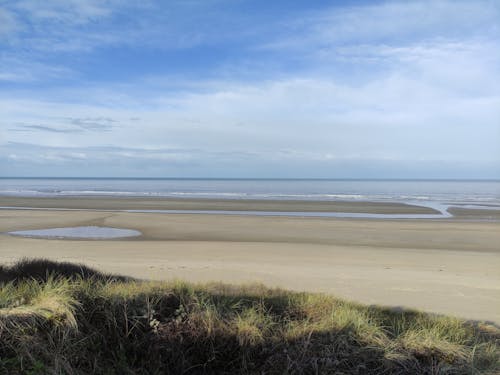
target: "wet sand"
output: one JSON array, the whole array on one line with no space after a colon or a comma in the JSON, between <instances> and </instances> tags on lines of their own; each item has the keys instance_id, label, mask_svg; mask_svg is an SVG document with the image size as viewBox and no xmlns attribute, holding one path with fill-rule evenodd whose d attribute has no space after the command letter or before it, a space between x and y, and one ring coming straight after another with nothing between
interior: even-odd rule
<instances>
[{"instance_id":1,"label":"wet sand","mask_svg":"<svg viewBox=\"0 0 500 375\"><path fill-rule=\"evenodd\" d=\"M74 209L80 208L106 210L222 210L233 211L269 211L284 212L293 211L316 212L341 212L387 214L435 214L439 212L431 208L388 202L350 202L328 201L261 200L209 199L179 199L159 197L149 197L145 198L135 197L60 197L56 198L40 197L0 197L0 206L17 207Z\"/></svg>"},{"instance_id":2,"label":"wet sand","mask_svg":"<svg viewBox=\"0 0 500 375\"><path fill-rule=\"evenodd\" d=\"M17 210L0 210L0 262L11 262L22 257L45 257L50 259L82 262L106 271L150 279L165 279L182 278L190 281L257 282L289 289L325 292L364 303L407 307L500 323L500 222L492 222L449 219L427 220L383 220L277 217L135 213L86 210L91 209L144 209L145 204L157 210L159 200L170 208L181 201L199 210L199 204L217 205L217 201L189 200L107 199L93 198L42 200L32 198L29 204L24 198L0 198L1 206L43 206L65 208L85 208L85 211ZM140 230L143 236L122 240L58 240L19 238L4 234L9 231L83 225L95 225ZM413 210L412 206L385 204L369 204L365 208L357 202L350 206L345 202L343 209L378 212L388 210ZM286 211L293 211L287 203L273 201L258 204L275 205L271 210L281 207ZM318 212L318 202L298 202L297 205L312 204ZM241 203L231 201L224 204L234 207ZM116 206L121 202L131 206Z\"/></svg>"}]
</instances>

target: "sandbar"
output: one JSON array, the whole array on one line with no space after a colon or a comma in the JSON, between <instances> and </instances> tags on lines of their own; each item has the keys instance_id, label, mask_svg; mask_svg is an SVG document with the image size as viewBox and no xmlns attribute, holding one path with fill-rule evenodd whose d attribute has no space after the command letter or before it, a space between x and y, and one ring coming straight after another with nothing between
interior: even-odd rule
<instances>
[{"instance_id":1,"label":"sandbar","mask_svg":"<svg viewBox=\"0 0 500 375\"><path fill-rule=\"evenodd\" d=\"M0 197L0 206L17 207L74 209L80 208L106 210L145 210L149 209L162 210L215 210L242 211L246 210L259 211L293 211L316 212L339 212L393 214L435 214L440 212L432 208L391 202L328 201L287 200L227 199L179 199L160 197L99 197L59 197L55 198L41 197Z\"/></svg>"}]
</instances>

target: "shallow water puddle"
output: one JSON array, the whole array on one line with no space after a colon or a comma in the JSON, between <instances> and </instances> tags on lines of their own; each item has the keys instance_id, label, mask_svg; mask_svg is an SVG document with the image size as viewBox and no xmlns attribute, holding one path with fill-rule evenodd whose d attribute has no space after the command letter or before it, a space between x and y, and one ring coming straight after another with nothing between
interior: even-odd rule
<instances>
[{"instance_id":1,"label":"shallow water puddle","mask_svg":"<svg viewBox=\"0 0 500 375\"><path fill-rule=\"evenodd\" d=\"M80 226L76 227L68 227L32 230L25 230L8 232L8 234L16 236L42 238L60 238L83 239L112 239L119 238L140 236L141 232L136 230L128 229L107 227L91 226Z\"/></svg>"}]
</instances>

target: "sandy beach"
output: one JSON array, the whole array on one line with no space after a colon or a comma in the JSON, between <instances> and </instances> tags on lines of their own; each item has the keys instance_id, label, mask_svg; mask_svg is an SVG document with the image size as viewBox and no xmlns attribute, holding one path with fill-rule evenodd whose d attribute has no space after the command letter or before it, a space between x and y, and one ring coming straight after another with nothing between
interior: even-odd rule
<instances>
[{"instance_id":1,"label":"sandy beach","mask_svg":"<svg viewBox=\"0 0 500 375\"><path fill-rule=\"evenodd\" d=\"M311 211L393 213L433 213L433 209L394 203L261 201L112 198L14 198L2 197L0 203L4 207L70 208L70 211L0 209L0 262L12 262L22 257L43 257L58 260L82 262L106 271L147 279L186 279L192 281L221 281L231 283L259 282L288 289L329 293L363 303L422 309L426 311L449 314L476 320L487 320L500 324L500 223L494 220L498 212L491 210L458 210L455 218L431 220L387 220L173 214L117 212L116 209L195 209ZM5 233L10 231L81 225L93 225L135 229L142 233L141 237L119 240L62 240L13 237Z\"/></svg>"}]
</instances>

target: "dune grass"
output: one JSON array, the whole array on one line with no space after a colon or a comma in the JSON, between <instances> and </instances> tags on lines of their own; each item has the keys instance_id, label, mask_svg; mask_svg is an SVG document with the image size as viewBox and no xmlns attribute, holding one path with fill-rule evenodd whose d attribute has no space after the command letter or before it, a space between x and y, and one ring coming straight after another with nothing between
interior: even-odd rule
<instances>
[{"instance_id":1,"label":"dune grass","mask_svg":"<svg viewBox=\"0 0 500 375\"><path fill-rule=\"evenodd\" d=\"M499 329L493 325L466 322L455 318L412 311L395 311L379 307L361 305L321 294L299 293L267 288L261 285L236 286L220 284L195 285L183 282L147 282L106 275L83 266L45 261L25 261L10 267L0 267L0 352L0 374L234 374L316 374L330 373L359 374L494 374L500 371Z\"/></svg>"}]
</instances>

